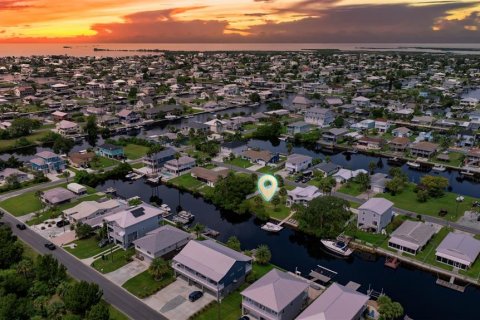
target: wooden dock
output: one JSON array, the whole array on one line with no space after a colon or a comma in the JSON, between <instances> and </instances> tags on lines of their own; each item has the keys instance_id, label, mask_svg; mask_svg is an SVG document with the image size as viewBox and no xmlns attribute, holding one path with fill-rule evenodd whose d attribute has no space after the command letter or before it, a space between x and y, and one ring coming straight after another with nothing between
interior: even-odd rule
<instances>
[{"instance_id":1,"label":"wooden dock","mask_svg":"<svg viewBox=\"0 0 480 320\"><path fill-rule=\"evenodd\" d=\"M466 287L454 283L455 278L452 276L449 281L444 280L439 278L436 280L436 284L446 287L450 289L458 291L463 293L464 292Z\"/></svg>"}]
</instances>

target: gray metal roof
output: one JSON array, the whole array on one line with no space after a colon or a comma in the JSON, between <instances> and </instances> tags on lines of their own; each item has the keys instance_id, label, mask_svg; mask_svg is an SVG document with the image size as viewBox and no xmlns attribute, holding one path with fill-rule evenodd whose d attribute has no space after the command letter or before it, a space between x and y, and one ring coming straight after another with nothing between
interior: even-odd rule
<instances>
[{"instance_id":1,"label":"gray metal roof","mask_svg":"<svg viewBox=\"0 0 480 320\"><path fill-rule=\"evenodd\" d=\"M423 223L419 221L413 221L407 220L394 231L389 241L403 246L415 250L419 248L424 246L431 238L435 233L435 229L430 225Z\"/></svg>"},{"instance_id":2,"label":"gray metal roof","mask_svg":"<svg viewBox=\"0 0 480 320\"><path fill-rule=\"evenodd\" d=\"M473 263L476 259L480 251L480 241L474 238L470 235L465 234L461 233L449 233L439 245L436 250L436 255L440 255L447 258L458 261L463 262L461 261L467 262L466 264Z\"/></svg>"},{"instance_id":3,"label":"gray metal roof","mask_svg":"<svg viewBox=\"0 0 480 320\"><path fill-rule=\"evenodd\" d=\"M273 269L261 278L244 290L241 294L246 297L276 312L280 312L300 295L308 289L309 283L301 278L296 277L288 273L275 269Z\"/></svg>"},{"instance_id":4,"label":"gray metal roof","mask_svg":"<svg viewBox=\"0 0 480 320\"><path fill-rule=\"evenodd\" d=\"M366 295L347 287L334 283L324 292L308 307L295 319L298 320L351 320L365 307L366 303L370 298Z\"/></svg>"},{"instance_id":5,"label":"gray metal roof","mask_svg":"<svg viewBox=\"0 0 480 320\"><path fill-rule=\"evenodd\" d=\"M362 210L369 210L381 215L385 213L391 208L393 207L393 203L391 201L381 198L371 198L363 204L357 209Z\"/></svg>"},{"instance_id":6,"label":"gray metal roof","mask_svg":"<svg viewBox=\"0 0 480 320\"><path fill-rule=\"evenodd\" d=\"M184 231L169 225L165 225L152 231L148 233L143 237L134 241L133 243L140 248L145 251L151 252L153 256L157 252L159 252L169 247L192 237L190 234Z\"/></svg>"},{"instance_id":7,"label":"gray metal roof","mask_svg":"<svg viewBox=\"0 0 480 320\"><path fill-rule=\"evenodd\" d=\"M192 240L184 247L178 255L173 258L174 261L182 264L217 282L226 276L236 261L251 261L251 258L241 253L219 244L212 240L208 240L202 241Z\"/></svg>"}]
</instances>

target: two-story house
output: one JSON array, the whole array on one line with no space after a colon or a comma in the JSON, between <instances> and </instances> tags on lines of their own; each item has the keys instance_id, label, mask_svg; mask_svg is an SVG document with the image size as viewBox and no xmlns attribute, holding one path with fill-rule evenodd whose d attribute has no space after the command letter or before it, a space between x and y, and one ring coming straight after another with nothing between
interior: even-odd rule
<instances>
[{"instance_id":1,"label":"two-story house","mask_svg":"<svg viewBox=\"0 0 480 320\"><path fill-rule=\"evenodd\" d=\"M247 275L252 269L252 258L218 243L212 240L207 240L203 241L191 240L172 260L172 266L176 276L187 280L189 284L193 284L205 291L211 294L219 300L224 297L237 288L244 282Z\"/></svg>"},{"instance_id":2,"label":"two-story house","mask_svg":"<svg viewBox=\"0 0 480 320\"><path fill-rule=\"evenodd\" d=\"M130 124L136 123L140 121L140 115L136 112L132 110L126 109L124 109L117 113L117 117L119 118L121 122L127 125Z\"/></svg>"},{"instance_id":3,"label":"two-story house","mask_svg":"<svg viewBox=\"0 0 480 320\"><path fill-rule=\"evenodd\" d=\"M116 159L120 159L124 158L124 151L122 147L107 143L104 144L100 146L98 146L95 152L98 156L102 156L107 158Z\"/></svg>"},{"instance_id":4,"label":"two-story house","mask_svg":"<svg viewBox=\"0 0 480 320\"><path fill-rule=\"evenodd\" d=\"M309 186L305 187L296 187L295 189L287 191L287 201L286 205L289 206L294 205L292 204L308 205L309 202L318 197L322 195L322 194L319 189L315 186Z\"/></svg>"},{"instance_id":5,"label":"two-story house","mask_svg":"<svg viewBox=\"0 0 480 320\"><path fill-rule=\"evenodd\" d=\"M34 158L30 160L30 165L34 171L40 171L44 173L55 172L64 170L66 167L65 161L58 155L50 151L43 151L36 154Z\"/></svg>"},{"instance_id":6,"label":"two-story house","mask_svg":"<svg viewBox=\"0 0 480 320\"><path fill-rule=\"evenodd\" d=\"M147 155L143 158L143 162L149 170L150 171L154 173L159 171L167 161L169 161L176 158L175 157L176 151L172 148L165 148L165 149L155 153L148 155Z\"/></svg>"},{"instance_id":7,"label":"two-story house","mask_svg":"<svg viewBox=\"0 0 480 320\"><path fill-rule=\"evenodd\" d=\"M335 114L329 109L323 108L319 108L315 107L317 108L312 108L307 110L305 113L304 120L306 123L318 126L323 127L329 126L335 119Z\"/></svg>"},{"instance_id":8,"label":"two-story house","mask_svg":"<svg viewBox=\"0 0 480 320\"><path fill-rule=\"evenodd\" d=\"M309 284L305 279L277 269L273 269L240 293L242 296L242 313L247 316L254 319L277 320L293 320L300 312L307 302Z\"/></svg>"},{"instance_id":9,"label":"two-story house","mask_svg":"<svg viewBox=\"0 0 480 320\"><path fill-rule=\"evenodd\" d=\"M290 173L296 173L301 172L309 168L312 164L312 157L300 154L292 154L287 157L287 159L285 163L285 169Z\"/></svg>"},{"instance_id":10,"label":"two-story house","mask_svg":"<svg viewBox=\"0 0 480 320\"><path fill-rule=\"evenodd\" d=\"M70 136L79 134L81 130L80 126L76 123L71 121L66 120L62 120L56 124L56 129L58 133L64 136Z\"/></svg>"},{"instance_id":11,"label":"two-story house","mask_svg":"<svg viewBox=\"0 0 480 320\"><path fill-rule=\"evenodd\" d=\"M119 244L125 248L127 248L131 245L133 241L142 237L149 232L159 227L159 225L162 219L162 210L147 204L143 203L141 205L117 212L104 218L104 220L107 224L109 237L113 243Z\"/></svg>"},{"instance_id":12,"label":"two-story house","mask_svg":"<svg viewBox=\"0 0 480 320\"><path fill-rule=\"evenodd\" d=\"M194 158L187 156L181 156L181 157L177 159L173 159L166 162L163 167L163 170L166 171L171 174L175 175L179 175L186 171L190 170L191 169L196 166L196 161Z\"/></svg>"},{"instance_id":13,"label":"two-story house","mask_svg":"<svg viewBox=\"0 0 480 320\"><path fill-rule=\"evenodd\" d=\"M393 217L393 204L391 201L381 198L372 198L367 201L358 208L357 223L357 228L365 230L370 230L376 233L381 232L391 221Z\"/></svg>"}]
</instances>

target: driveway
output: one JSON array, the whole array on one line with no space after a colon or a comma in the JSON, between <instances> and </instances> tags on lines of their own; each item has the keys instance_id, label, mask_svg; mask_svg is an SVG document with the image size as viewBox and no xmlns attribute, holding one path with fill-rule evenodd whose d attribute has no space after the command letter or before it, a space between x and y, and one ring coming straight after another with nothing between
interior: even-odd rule
<instances>
[{"instance_id":1,"label":"driveway","mask_svg":"<svg viewBox=\"0 0 480 320\"><path fill-rule=\"evenodd\" d=\"M171 284L150 297L143 299L144 302L152 308L160 312L164 316L170 320L187 320L194 314L202 309L202 308L215 300L213 296L207 293L204 293L203 297L194 302L191 302L187 299L189 294L194 291L199 290L196 286L189 285L188 282L178 277L177 280Z\"/></svg>"},{"instance_id":2,"label":"driveway","mask_svg":"<svg viewBox=\"0 0 480 320\"><path fill-rule=\"evenodd\" d=\"M105 278L106 277L117 285L122 286L125 282L148 269L148 265L141 261L134 259L133 261L122 267L116 270L109 273L105 274Z\"/></svg>"}]
</instances>

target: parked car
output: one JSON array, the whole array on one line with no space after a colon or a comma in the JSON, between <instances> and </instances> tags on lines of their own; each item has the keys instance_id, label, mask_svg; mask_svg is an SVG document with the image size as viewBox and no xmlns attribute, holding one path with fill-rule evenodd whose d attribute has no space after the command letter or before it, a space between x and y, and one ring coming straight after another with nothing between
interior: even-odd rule
<instances>
[{"instance_id":1,"label":"parked car","mask_svg":"<svg viewBox=\"0 0 480 320\"><path fill-rule=\"evenodd\" d=\"M16 227L20 230L25 230L26 228L25 224L17 224Z\"/></svg>"},{"instance_id":2,"label":"parked car","mask_svg":"<svg viewBox=\"0 0 480 320\"><path fill-rule=\"evenodd\" d=\"M238 319L240 320L250 320L250 317L246 316L243 316Z\"/></svg>"},{"instance_id":3,"label":"parked car","mask_svg":"<svg viewBox=\"0 0 480 320\"><path fill-rule=\"evenodd\" d=\"M99 240L98 247L102 248L109 244L110 240L109 242L109 239L102 239L100 242Z\"/></svg>"},{"instance_id":4,"label":"parked car","mask_svg":"<svg viewBox=\"0 0 480 320\"><path fill-rule=\"evenodd\" d=\"M199 291L195 291L189 294L189 300L192 302L194 302L199 299L203 296L203 292Z\"/></svg>"},{"instance_id":5,"label":"parked car","mask_svg":"<svg viewBox=\"0 0 480 320\"><path fill-rule=\"evenodd\" d=\"M61 220L57 222L56 225L56 226L60 228L66 226L70 224L71 223L67 220Z\"/></svg>"},{"instance_id":6,"label":"parked car","mask_svg":"<svg viewBox=\"0 0 480 320\"><path fill-rule=\"evenodd\" d=\"M45 243L44 246L50 250L52 250L52 251L56 249L56 246L52 243Z\"/></svg>"}]
</instances>

